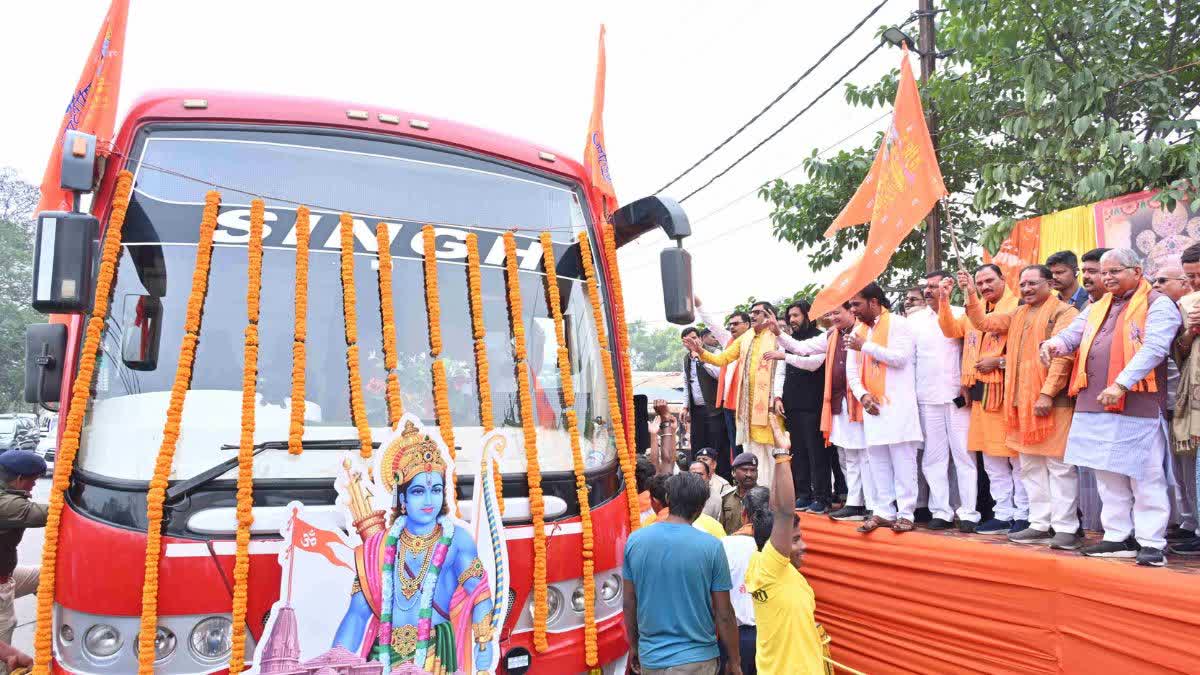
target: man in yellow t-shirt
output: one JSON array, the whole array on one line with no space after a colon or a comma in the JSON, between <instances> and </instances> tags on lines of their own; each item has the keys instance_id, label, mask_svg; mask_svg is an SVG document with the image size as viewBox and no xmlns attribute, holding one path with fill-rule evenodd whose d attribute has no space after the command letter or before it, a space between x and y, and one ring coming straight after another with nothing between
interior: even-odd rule
<instances>
[{"instance_id":1,"label":"man in yellow t-shirt","mask_svg":"<svg viewBox=\"0 0 1200 675\"><path fill-rule=\"evenodd\" d=\"M795 491L788 466L790 454L778 449L773 461L781 465L773 475L770 500L773 519L770 537L761 550L752 556L746 574L745 587L753 599L757 633L755 658L758 675L823 675L822 648L815 624L815 596L810 586L798 570L806 549L799 526L799 516L794 512Z\"/></svg>"}]
</instances>

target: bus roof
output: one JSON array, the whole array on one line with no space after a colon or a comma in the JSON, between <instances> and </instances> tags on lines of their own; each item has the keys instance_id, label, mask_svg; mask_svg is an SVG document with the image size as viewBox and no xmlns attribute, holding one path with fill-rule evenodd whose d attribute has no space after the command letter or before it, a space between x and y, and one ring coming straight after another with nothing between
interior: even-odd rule
<instances>
[{"instance_id":1,"label":"bus roof","mask_svg":"<svg viewBox=\"0 0 1200 675\"><path fill-rule=\"evenodd\" d=\"M121 134L126 140L134 129L129 125L154 120L288 124L365 131L427 141L479 152L530 166L577 180L589 191L582 164L550 148L495 132L456 122L408 112L392 107L340 102L323 99L212 90L155 90L138 97L122 124ZM185 102L205 101L205 107L185 107Z\"/></svg>"}]
</instances>

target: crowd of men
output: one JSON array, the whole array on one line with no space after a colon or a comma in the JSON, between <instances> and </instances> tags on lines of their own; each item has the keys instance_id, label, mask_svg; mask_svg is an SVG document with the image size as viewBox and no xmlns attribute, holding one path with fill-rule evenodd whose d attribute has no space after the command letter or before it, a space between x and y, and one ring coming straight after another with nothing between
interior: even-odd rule
<instances>
[{"instance_id":1,"label":"crowd of men","mask_svg":"<svg viewBox=\"0 0 1200 675\"><path fill-rule=\"evenodd\" d=\"M858 532L953 529L1097 557L1128 558L1150 568L1166 565L1165 552L1198 556L1196 447L1200 436L1200 401L1190 393L1200 382L1200 360L1190 355L1200 329L1200 244L1147 278L1142 258L1130 248L1054 253L1044 265L1027 265L1012 286L998 266L985 263L973 273L936 271L903 295L903 308L894 313L885 291L874 282L823 317L812 317L806 302L791 303L780 315L772 303L760 302L722 322L696 300L703 326L684 329L684 385L695 451L685 472L676 467L676 424L660 401L651 422L650 446L640 466L647 495L644 515L680 528L642 528L626 546L627 622L644 672L685 673L738 672L821 672L820 646L812 616L811 590L798 572L804 548L795 511L859 522ZM709 617L684 641L668 625L693 614ZM785 592L763 592L755 571L769 568ZM962 292L963 307L950 305L955 286ZM1103 533L1088 545L1085 529ZM786 623L776 611L789 602ZM696 569L690 560L710 560Z\"/></svg>"}]
</instances>

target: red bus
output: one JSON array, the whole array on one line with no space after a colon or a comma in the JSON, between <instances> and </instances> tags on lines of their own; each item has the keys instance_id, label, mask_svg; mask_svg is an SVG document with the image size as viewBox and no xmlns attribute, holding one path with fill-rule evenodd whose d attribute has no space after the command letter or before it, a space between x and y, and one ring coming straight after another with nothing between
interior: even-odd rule
<instances>
[{"instance_id":1,"label":"red bus","mask_svg":"<svg viewBox=\"0 0 1200 675\"><path fill-rule=\"evenodd\" d=\"M605 223L582 165L541 146L465 125L385 108L265 95L167 91L143 96L132 108L96 177L92 213L105 224L118 171L128 168L135 176L109 316L63 516L54 609L54 655L59 672L134 673L146 539L146 498L176 367L205 192L214 188L223 194L199 345L167 495L155 670L166 673L210 673L225 670L230 648L239 423L249 207L253 198L266 200L261 327L254 494L248 632L257 641L279 587L280 528L291 500L304 501L308 517L333 516L338 459L346 448L357 447L348 398L339 267L339 212L355 213L355 258L362 378L369 422L378 437L387 426L376 266L376 224L385 221L392 236L397 339L405 409L434 424L422 275L421 226L436 224L443 329L456 437L465 452L477 451L481 428L469 313L464 238L476 232L483 264L483 299L496 419L510 439L502 464L506 532L513 575L509 617L502 634L499 672L585 673L580 524L570 445L561 414L554 326L545 302L539 231L553 232L596 535L596 611L601 674L624 673L627 653L621 618L621 552L629 530L597 334L579 267L577 235L590 236L601 275L606 331L615 334L609 278L616 260L606 259L600 237ZM532 640L532 532L503 271L502 232L517 227L529 356L538 404L538 433L549 545L549 650L537 653ZM304 453L287 454L294 316L295 210L301 203L311 209ZM672 201L650 197L620 209L611 219L620 245L659 225L677 240L689 233L686 218ZM664 289L676 320L690 319L690 280L666 269L690 273L681 247L664 251ZM61 317L68 327L57 399L65 416L81 346L82 313ZM39 269L61 271L49 248L38 246ZM459 497L469 501L469 478Z\"/></svg>"}]
</instances>

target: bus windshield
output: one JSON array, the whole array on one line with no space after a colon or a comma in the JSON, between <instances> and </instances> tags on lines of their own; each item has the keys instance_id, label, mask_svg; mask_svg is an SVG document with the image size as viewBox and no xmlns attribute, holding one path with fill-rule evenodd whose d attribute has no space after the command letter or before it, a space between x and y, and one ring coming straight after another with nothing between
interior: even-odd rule
<instances>
[{"instance_id":1,"label":"bus windshield","mask_svg":"<svg viewBox=\"0 0 1200 675\"><path fill-rule=\"evenodd\" d=\"M255 439L258 443L288 439L295 307L295 209L300 203L311 206L304 418L306 439L353 439L356 435L350 412L341 283L339 212L355 213L354 271L362 385L369 423L377 440L387 426L375 228L382 221L390 232L399 374L405 410L435 427L421 232L424 223L436 223L441 322L452 413L460 461L477 459L481 426L466 267L466 233L478 234L482 266L482 300L495 422L510 440L500 466L506 473L523 473L526 466L504 271L503 229L518 227L518 259L541 470L571 471L573 463L563 415L555 330L547 306L540 230L551 231L586 467L609 466L615 458L600 348L582 273L577 235L589 231L578 188L538 174L466 154L375 139L297 130L194 129L158 128L144 134L130 160L136 186L125 226L115 289L94 385L95 397L85 424L79 467L96 475L146 481L158 450L177 366L205 191L218 188L222 196L207 296L172 478L185 479L235 455L240 432L249 201L261 195L266 203ZM255 478L330 477L339 467L341 451L307 450L300 456L268 450L255 459Z\"/></svg>"}]
</instances>

